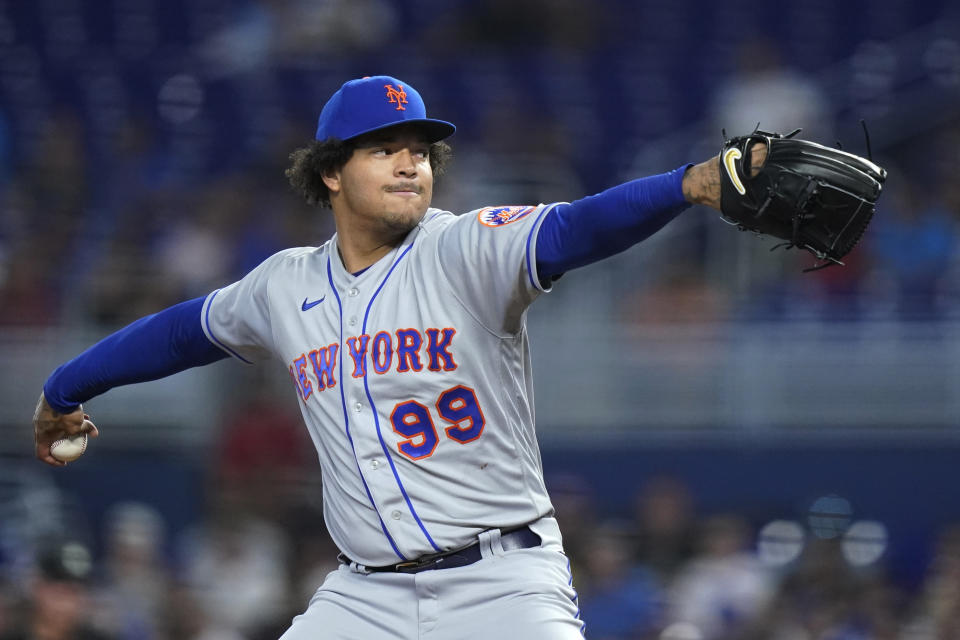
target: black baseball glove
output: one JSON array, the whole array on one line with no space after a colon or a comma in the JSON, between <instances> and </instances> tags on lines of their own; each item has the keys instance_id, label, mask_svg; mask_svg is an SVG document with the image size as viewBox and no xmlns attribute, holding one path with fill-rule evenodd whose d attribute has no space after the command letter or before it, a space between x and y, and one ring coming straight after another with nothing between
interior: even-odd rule
<instances>
[{"instance_id":1,"label":"black baseball glove","mask_svg":"<svg viewBox=\"0 0 960 640\"><path fill-rule=\"evenodd\" d=\"M749 230L783 239L786 246L806 249L823 262L813 269L839 263L856 245L870 222L887 172L869 160L850 153L793 137L800 129L786 135L758 130L746 135L726 140L719 158L721 177L721 205L722 217L742 230ZM765 145L767 153L758 173L751 177L751 148L758 142Z\"/></svg>"}]
</instances>

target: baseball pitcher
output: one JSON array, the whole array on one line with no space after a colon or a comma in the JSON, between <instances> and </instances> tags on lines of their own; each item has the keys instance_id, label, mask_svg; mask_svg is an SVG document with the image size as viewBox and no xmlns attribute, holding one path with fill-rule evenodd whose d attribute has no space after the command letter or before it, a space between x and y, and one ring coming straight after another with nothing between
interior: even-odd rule
<instances>
[{"instance_id":1,"label":"baseball pitcher","mask_svg":"<svg viewBox=\"0 0 960 640\"><path fill-rule=\"evenodd\" d=\"M625 184L571 203L487 206L461 215L431 208L434 180L443 170L451 149L442 141L455 132L454 124L429 117L416 89L394 77L376 76L346 82L322 108L314 142L292 154L289 181L308 201L331 209L337 232L322 245L281 250L235 283L140 320L105 339L57 369L46 382L34 418L37 458L62 467L50 445L69 435L98 432L81 403L116 386L155 379L230 356L248 365L276 357L287 367L322 468L324 516L330 533L341 552L339 569L329 574L282 640L527 638L557 640L584 635L568 562L544 482L535 428L532 374L525 320L528 307L563 273L623 251L654 233L694 202L717 208L740 226L779 236L827 261L837 261L856 243L874 209L884 171L866 159L760 131L728 141L719 157ZM800 145L796 154L778 163L784 142ZM829 180L832 170L846 180L838 187Z\"/></svg>"}]
</instances>

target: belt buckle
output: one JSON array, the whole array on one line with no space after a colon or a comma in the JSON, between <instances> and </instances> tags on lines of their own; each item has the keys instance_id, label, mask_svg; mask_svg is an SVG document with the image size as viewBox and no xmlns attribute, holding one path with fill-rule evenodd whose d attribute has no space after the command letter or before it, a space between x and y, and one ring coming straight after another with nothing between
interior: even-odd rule
<instances>
[{"instance_id":1,"label":"belt buckle","mask_svg":"<svg viewBox=\"0 0 960 640\"><path fill-rule=\"evenodd\" d=\"M435 555L421 557L416 560L399 563L393 566L393 570L396 572L403 572L411 570L418 571L436 563L438 558L443 557L442 554L433 554Z\"/></svg>"},{"instance_id":2,"label":"belt buckle","mask_svg":"<svg viewBox=\"0 0 960 640\"><path fill-rule=\"evenodd\" d=\"M430 567L432 565L436 565L438 561L457 552L455 551L449 551L423 556L413 561L409 561L397 564L392 567L395 572L400 572L412 569L419 570Z\"/></svg>"}]
</instances>

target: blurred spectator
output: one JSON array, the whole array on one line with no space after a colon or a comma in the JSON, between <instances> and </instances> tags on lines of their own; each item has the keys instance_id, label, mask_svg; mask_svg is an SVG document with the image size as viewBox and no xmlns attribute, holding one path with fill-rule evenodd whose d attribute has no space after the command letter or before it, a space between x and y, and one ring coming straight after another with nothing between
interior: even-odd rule
<instances>
[{"instance_id":1,"label":"blurred spectator","mask_svg":"<svg viewBox=\"0 0 960 640\"><path fill-rule=\"evenodd\" d=\"M582 182L572 162L571 155L575 150L569 137L560 124L532 106L505 100L495 100L484 109L477 130L481 143L462 156L456 155L437 193L437 206L456 212L463 212L484 206L511 203L531 204L570 201L586 196Z\"/></svg>"},{"instance_id":2,"label":"blurred spectator","mask_svg":"<svg viewBox=\"0 0 960 640\"><path fill-rule=\"evenodd\" d=\"M300 60L305 55L321 53L328 55L342 55L375 48L395 36L400 24L398 7L387 0L328 0L322 3L305 0L274 1L269 4L275 5L277 26L273 46L273 53L282 60Z\"/></svg>"},{"instance_id":3,"label":"blurred spectator","mask_svg":"<svg viewBox=\"0 0 960 640\"><path fill-rule=\"evenodd\" d=\"M626 302L624 312L632 323L672 326L691 324L696 325L713 325L727 314L730 304L723 291L709 285L703 276L701 268L682 260L676 260L666 267L649 289L641 290Z\"/></svg>"},{"instance_id":4,"label":"blurred spectator","mask_svg":"<svg viewBox=\"0 0 960 640\"><path fill-rule=\"evenodd\" d=\"M196 46L198 58L205 63L207 76L216 77L244 73L260 69L268 64L271 43L275 26L275 17L268 1L246 0L232 5L232 12L226 23Z\"/></svg>"},{"instance_id":5,"label":"blurred spectator","mask_svg":"<svg viewBox=\"0 0 960 640\"><path fill-rule=\"evenodd\" d=\"M831 640L921 640L912 636L898 637L900 609L899 596L887 583L883 573L854 571L844 560L839 539L829 539L815 539L806 547L798 565L787 575L783 577L779 588L764 612L759 611L743 636L746 640L794 640L804 638Z\"/></svg>"},{"instance_id":6,"label":"blurred spectator","mask_svg":"<svg viewBox=\"0 0 960 640\"><path fill-rule=\"evenodd\" d=\"M942 532L915 610L905 628L904 640L955 640L960 638L960 525L953 525Z\"/></svg>"},{"instance_id":7,"label":"blurred spectator","mask_svg":"<svg viewBox=\"0 0 960 640\"><path fill-rule=\"evenodd\" d=\"M38 239L20 243L15 252L8 256L0 274L0 326L42 327L52 325L60 321L60 303L55 278L57 271L53 268L54 262L46 258L43 243Z\"/></svg>"},{"instance_id":8,"label":"blurred spectator","mask_svg":"<svg viewBox=\"0 0 960 640\"><path fill-rule=\"evenodd\" d=\"M694 552L696 534L693 505L693 499L687 487L680 479L667 476L658 476L647 481L635 498L634 509L636 524L636 544L634 558L636 562L653 570L664 584L670 580L678 569L690 559Z\"/></svg>"},{"instance_id":9,"label":"blurred spectator","mask_svg":"<svg viewBox=\"0 0 960 640\"><path fill-rule=\"evenodd\" d=\"M713 516L703 523L698 541L698 554L681 569L670 586L670 622L685 622L699 630L704 640L724 638L745 627L766 605L773 587L773 578L752 552L747 550L750 540L750 529L746 522L734 515Z\"/></svg>"},{"instance_id":10,"label":"blurred spectator","mask_svg":"<svg viewBox=\"0 0 960 640\"><path fill-rule=\"evenodd\" d=\"M90 182L87 170L84 130L85 124L75 111L65 109L56 113L43 124L33 155L21 159L19 179L31 196L37 199L38 207L45 215L54 214L81 217L88 199Z\"/></svg>"},{"instance_id":11,"label":"blurred spectator","mask_svg":"<svg viewBox=\"0 0 960 640\"><path fill-rule=\"evenodd\" d=\"M0 639L13 631L15 598L12 587L4 577L0 577Z\"/></svg>"},{"instance_id":12,"label":"blurred spectator","mask_svg":"<svg viewBox=\"0 0 960 640\"><path fill-rule=\"evenodd\" d=\"M153 249L164 217L159 212L172 197L157 197L152 198L141 197L130 202L120 216L118 225L97 258L85 283L83 299L87 314L95 322L109 326L122 325L181 301L175 283L167 279L158 277L159 268L153 256Z\"/></svg>"},{"instance_id":13,"label":"blurred spectator","mask_svg":"<svg viewBox=\"0 0 960 640\"><path fill-rule=\"evenodd\" d=\"M158 264L175 295L178 299L184 300L207 294L214 289L228 283L231 260L231 243L233 236L234 214L243 217L243 210L249 206L249 199L239 181L224 180L204 190L187 197L181 204L182 208L174 212L159 238L157 248Z\"/></svg>"},{"instance_id":14,"label":"blurred spectator","mask_svg":"<svg viewBox=\"0 0 960 640\"><path fill-rule=\"evenodd\" d=\"M60 320L61 298L68 280L89 258L78 241L86 218L90 185L84 136L85 123L73 109L63 108L44 121L36 137L33 152L22 157L9 194L12 200L17 245L11 254L7 281L0 290L0 305L2 309L0 323L44 326Z\"/></svg>"},{"instance_id":15,"label":"blurred spectator","mask_svg":"<svg viewBox=\"0 0 960 640\"><path fill-rule=\"evenodd\" d=\"M105 554L104 563L106 574L96 593L96 616L99 628L110 630L113 635L122 640L152 640L159 637L170 584L163 548L165 537L165 525L159 512L150 505L134 502L115 504L105 518Z\"/></svg>"},{"instance_id":16,"label":"blurred spectator","mask_svg":"<svg viewBox=\"0 0 960 640\"><path fill-rule=\"evenodd\" d=\"M292 535L293 545L297 552L291 558L290 574L292 587L290 604L291 616L301 614L328 574L339 567L339 551L326 530L320 505L302 504L285 521L288 525ZM323 491L320 486L314 488Z\"/></svg>"},{"instance_id":17,"label":"blurred spectator","mask_svg":"<svg viewBox=\"0 0 960 640\"><path fill-rule=\"evenodd\" d=\"M822 89L813 78L783 64L778 43L767 36L745 39L736 50L736 70L724 78L708 109L709 135L712 139L723 129L729 137L748 134L759 125L761 130L786 134L803 127L802 137L830 145L834 139L830 102ZM740 295L782 283L784 276L793 276L792 265L780 256L772 258L768 252L775 243L766 238L760 241L753 234L733 233L722 225L712 225L709 229L713 257L710 266L716 284L734 288Z\"/></svg>"},{"instance_id":18,"label":"blurred spectator","mask_svg":"<svg viewBox=\"0 0 960 640\"><path fill-rule=\"evenodd\" d=\"M186 533L183 542L183 571L188 598L195 598L201 610L200 620L204 627L208 624L215 628L230 629L246 637L264 625L273 624L281 617L289 624L288 607L290 583L286 568L291 550L286 532L276 524L226 504L217 505L198 529ZM196 637L207 638L202 634Z\"/></svg>"},{"instance_id":19,"label":"blurred spectator","mask_svg":"<svg viewBox=\"0 0 960 640\"><path fill-rule=\"evenodd\" d=\"M461 4L460 9L434 25L433 37L427 39L429 45L440 47L443 51L466 47L509 47L546 48L552 51L564 50L582 53L594 46L602 36L601 22L605 12L591 10L589 6L572 0L482 0L478 2Z\"/></svg>"},{"instance_id":20,"label":"blurred spectator","mask_svg":"<svg viewBox=\"0 0 960 640\"><path fill-rule=\"evenodd\" d=\"M202 604L201 593L184 585L180 584L172 587L168 597L169 607L163 619L164 637L170 640L250 640L231 626L214 621Z\"/></svg>"},{"instance_id":21,"label":"blurred spectator","mask_svg":"<svg viewBox=\"0 0 960 640\"><path fill-rule=\"evenodd\" d=\"M92 557L87 547L77 541L60 540L42 545L37 556L36 573L27 586L23 601L16 609L17 618L9 630L0 635L0 640L107 640L112 637L93 630L90 624L90 615L93 610L90 595L90 580L92 568Z\"/></svg>"},{"instance_id":22,"label":"blurred spectator","mask_svg":"<svg viewBox=\"0 0 960 640\"><path fill-rule=\"evenodd\" d=\"M237 382L235 391L243 400L226 413L222 421L218 438L220 443L214 490L223 502L234 509L276 522L282 522L303 498L301 493L305 480L316 468L316 452L300 416L292 412L269 383L270 373L258 368Z\"/></svg>"},{"instance_id":23,"label":"blurred spectator","mask_svg":"<svg viewBox=\"0 0 960 640\"><path fill-rule=\"evenodd\" d=\"M306 464L314 454L301 422L276 402L263 378L264 372L259 371L242 382L236 392L247 400L225 416L221 432L221 456L213 472L209 506L205 521L184 536L182 565L186 589L198 598L203 609L203 619L215 628L233 629L247 638L253 638L265 628L289 626L294 586L291 569L294 552L289 514L298 510ZM302 610L302 602L297 600L298 610Z\"/></svg>"},{"instance_id":24,"label":"blurred spectator","mask_svg":"<svg viewBox=\"0 0 960 640\"><path fill-rule=\"evenodd\" d=\"M196 47L199 56L206 64L206 74L214 78L261 71L281 62L299 64L310 54L342 55L375 47L390 39L396 32L399 18L396 6L386 0L330 0L320 3L303 0L249 0L236 4L227 24L218 29Z\"/></svg>"},{"instance_id":25,"label":"blurred spectator","mask_svg":"<svg viewBox=\"0 0 960 640\"><path fill-rule=\"evenodd\" d=\"M777 42L764 36L743 40L737 50L736 68L713 97L711 111L711 134L725 128L728 136L745 135L759 125L762 130L787 134L797 128L803 128L803 137L826 144L832 144L834 135L830 114L831 105L823 90L814 79L782 63L781 52Z\"/></svg>"},{"instance_id":26,"label":"blurred spectator","mask_svg":"<svg viewBox=\"0 0 960 640\"><path fill-rule=\"evenodd\" d=\"M885 187L884 199L880 201L868 242L875 266L874 281L880 293L886 293L900 316L905 319L938 318L944 311L943 293L948 287L957 288L949 282L952 267L957 258L956 236L958 211L950 210L946 204L945 189L892 170Z\"/></svg>"},{"instance_id":27,"label":"blurred spectator","mask_svg":"<svg viewBox=\"0 0 960 640\"><path fill-rule=\"evenodd\" d=\"M571 560L575 583L578 583L579 573L579 562L585 558L587 550L595 543L593 539L598 519L596 502L597 498L587 479L574 473L546 477L547 484L558 522L562 528L564 549Z\"/></svg>"},{"instance_id":28,"label":"blurred spectator","mask_svg":"<svg viewBox=\"0 0 960 640\"><path fill-rule=\"evenodd\" d=\"M143 221L144 214L155 210L151 208L144 210L138 206L145 200L149 201L158 188L168 160L157 146L157 132L147 118L140 113L118 122L108 138L103 153L96 158L96 174L91 181L91 200L97 213L103 217L104 228L97 227L96 231L109 233L121 215L132 216ZM104 176L109 176L108 180L100 179Z\"/></svg>"},{"instance_id":29,"label":"blurred spectator","mask_svg":"<svg viewBox=\"0 0 960 640\"><path fill-rule=\"evenodd\" d=\"M587 623L590 638L594 640L629 640L645 638L660 623L663 606L663 593L654 576L647 568L630 563L629 533L625 527L608 522L593 531L591 543L583 552L582 563L583 571L577 575L577 585L583 618Z\"/></svg>"}]
</instances>

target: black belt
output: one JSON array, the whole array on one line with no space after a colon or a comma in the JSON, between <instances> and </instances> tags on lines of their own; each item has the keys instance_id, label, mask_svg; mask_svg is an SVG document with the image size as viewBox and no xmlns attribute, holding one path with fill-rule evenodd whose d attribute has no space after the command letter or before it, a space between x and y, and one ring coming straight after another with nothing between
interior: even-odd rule
<instances>
[{"instance_id":1,"label":"black belt","mask_svg":"<svg viewBox=\"0 0 960 640\"><path fill-rule=\"evenodd\" d=\"M479 542L462 549L424 556L414 561L404 562L392 565L373 567L365 567L367 571L376 572L416 573L428 570L463 567L477 562L482 556ZM527 526L501 532L500 542L504 551L536 547L541 545L541 538ZM342 557L348 563L352 562L347 556Z\"/></svg>"}]
</instances>

